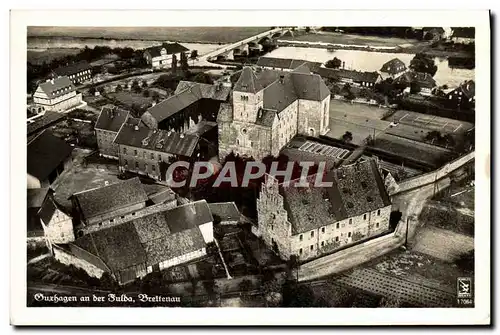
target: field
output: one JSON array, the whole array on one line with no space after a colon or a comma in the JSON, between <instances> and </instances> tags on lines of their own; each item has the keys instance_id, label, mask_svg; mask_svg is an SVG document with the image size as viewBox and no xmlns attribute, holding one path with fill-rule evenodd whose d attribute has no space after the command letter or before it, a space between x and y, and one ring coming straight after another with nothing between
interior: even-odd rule
<instances>
[{"instance_id":1,"label":"field","mask_svg":"<svg viewBox=\"0 0 500 335\"><path fill-rule=\"evenodd\" d=\"M430 226L421 228L415 237L413 249L415 251L426 254L444 261L452 262L462 255L474 249L474 238L472 237L457 233L451 231Z\"/></svg>"},{"instance_id":2,"label":"field","mask_svg":"<svg viewBox=\"0 0 500 335\"><path fill-rule=\"evenodd\" d=\"M373 36L365 36L359 35L328 32L321 32L317 34L308 34L295 37L287 37L286 40L317 42L336 44L355 45L359 45L377 47L389 47L406 46L423 45L423 43L416 40L409 40L398 38L385 38Z\"/></svg>"},{"instance_id":3,"label":"field","mask_svg":"<svg viewBox=\"0 0 500 335\"><path fill-rule=\"evenodd\" d=\"M422 221L433 226L469 236L474 236L474 211L454 205L450 203L430 200L426 203L420 216Z\"/></svg>"},{"instance_id":4,"label":"field","mask_svg":"<svg viewBox=\"0 0 500 335\"><path fill-rule=\"evenodd\" d=\"M28 27L28 37L39 36L60 37L65 36L85 38L133 39L152 40L162 40L186 42L225 43L229 43L238 41L265 31L270 29L270 27L107 27L104 29L101 27Z\"/></svg>"},{"instance_id":5,"label":"field","mask_svg":"<svg viewBox=\"0 0 500 335\"><path fill-rule=\"evenodd\" d=\"M346 117L357 116L366 118L371 119L381 120L387 115L392 114L392 111L386 108L382 108L373 106L356 103L350 103L332 99L330 102L330 116L336 118L340 119Z\"/></svg>"},{"instance_id":6,"label":"field","mask_svg":"<svg viewBox=\"0 0 500 335\"><path fill-rule=\"evenodd\" d=\"M152 104L153 100L151 97L145 97L140 93L136 93L128 91L121 91L123 92L119 92L109 93L107 95L108 97L113 99L113 98L117 100L121 103L130 107L134 104L140 105L142 107L148 107Z\"/></svg>"},{"instance_id":7,"label":"field","mask_svg":"<svg viewBox=\"0 0 500 335\"><path fill-rule=\"evenodd\" d=\"M443 148L419 142L388 134L382 134L376 137L374 146L379 149L404 157L407 157L415 160L433 165L440 166L442 162L451 159L451 152Z\"/></svg>"},{"instance_id":8,"label":"field","mask_svg":"<svg viewBox=\"0 0 500 335\"><path fill-rule=\"evenodd\" d=\"M473 124L463 121L425 114L410 111L400 110L391 116L385 119L389 121L395 121L403 124L425 129L429 131L435 130L443 133L462 134L474 127Z\"/></svg>"},{"instance_id":9,"label":"field","mask_svg":"<svg viewBox=\"0 0 500 335\"><path fill-rule=\"evenodd\" d=\"M44 62L48 63L55 59L63 57L69 55L74 55L80 52L80 49L74 48L53 48L45 50L44 49L38 50L27 50L27 62L34 64L41 64Z\"/></svg>"}]
</instances>

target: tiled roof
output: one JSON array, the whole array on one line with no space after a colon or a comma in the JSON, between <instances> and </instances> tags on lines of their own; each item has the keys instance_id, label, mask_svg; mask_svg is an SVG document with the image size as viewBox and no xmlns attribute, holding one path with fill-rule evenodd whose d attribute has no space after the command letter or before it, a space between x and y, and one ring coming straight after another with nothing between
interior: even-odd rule
<instances>
[{"instance_id":1,"label":"tiled roof","mask_svg":"<svg viewBox=\"0 0 500 335\"><path fill-rule=\"evenodd\" d=\"M265 87L260 84L253 70L249 67L245 67L242 71L240 76L234 87L234 91L249 93L256 93L260 91Z\"/></svg>"},{"instance_id":2,"label":"tiled roof","mask_svg":"<svg viewBox=\"0 0 500 335\"><path fill-rule=\"evenodd\" d=\"M116 226L111 227L87 234L75 240L75 244L87 251L102 259L106 264L114 272L127 269L133 266L141 265L147 263L147 256L132 221L129 221Z\"/></svg>"},{"instance_id":3,"label":"tiled roof","mask_svg":"<svg viewBox=\"0 0 500 335\"><path fill-rule=\"evenodd\" d=\"M193 153L199 141L199 137L195 135L177 133L177 132L152 129L140 125L138 126L132 125L127 122L121 128L114 140L114 143L161 152L190 157Z\"/></svg>"},{"instance_id":4,"label":"tiled roof","mask_svg":"<svg viewBox=\"0 0 500 335\"><path fill-rule=\"evenodd\" d=\"M231 91L231 88L224 86L220 84L211 84L199 83L187 81L180 81L176 89L175 94L179 94L188 89L193 88L192 92L200 99L210 99L220 101L226 101Z\"/></svg>"},{"instance_id":5,"label":"tiled roof","mask_svg":"<svg viewBox=\"0 0 500 335\"><path fill-rule=\"evenodd\" d=\"M280 191L285 200L285 208L289 215L292 224L293 234L301 233L330 224L347 218L356 216L390 205L390 200L385 188L376 163L373 159L364 162L342 167L327 173L323 180L332 182L334 186L327 188L316 188L311 186L306 188L284 187L280 186ZM312 175L310 180L316 176Z\"/></svg>"},{"instance_id":6,"label":"tiled roof","mask_svg":"<svg viewBox=\"0 0 500 335\"><path fill-rule=\"evenodd\" d=\"M400 71L396 69L400 66L404 66L405 70L406 69L406 65L398 58L395 58L385 63L380 70L382 72L390 73L391 74L395 74L400 72Z\"/></svg>"},{"instance_id":7,"label":"tiled roof","mask_svg":"<svg viewBox=\"0 0 500 335\"><path fill-rule=\"evenodd\" d=\"M165 217L169 226L171 232L174 233L179 232L183 230L190 229L197 226L213 221L213 218L207 203L205 200L199 200L201 201L192 202L175 208L165 212Z\"/></svg>"},{"instance_id":8,"label":"tiled roof","mask_svg":"<svg viewBox=\"0 0 500 335\"><path fill-rule=\"evenodd\" d=\"M160 46L156 46L145 49L151 54L152 57L157 57L161 55L161 51L164 47L166 50L167 54L175 54L177 53L189 51L189 49L180 44L176 42L174 43L164 43Z\"/></svg>"},{"instance_id":9,"label":"tiled roof","mask_svg":"<svg viewBox=\"0 0 500 335\"><path fill-rule=\"evenodd\" d=\"M260 57L256 65L258 66L272 68L293 70L298 68L305 64L313 67L321 65L317 62L310 62L305 60L295 59L276 58L270 57Z\"/></svg>"},{"instance_id":10,"label":"tiled roof","mask_svg":"<svg viewBox=\"0 0 500 335\"><path fill-rule=\"evenodd\" d=\"M38 188L34 189L27 189L27 207L30 208L39 208L42 206L43 202L47 195L49 190L49 188Z\"/></svg>"},{"instance_id":11,"label":"tiled roof","mask_svg":"<svg viewBox=\"0 0 500 335\"><path fill-rule=\"evenodd\" d=\"M330 95L330 91L320 76L316 74L309 74L291 72L296 94L300 99L317 101L321 101Z\"/></svg>"},{"instance_id":12,"label":"tiled roof","mask_svg":"<svg viewBox=\"0 0 500 335\"><path fill-rule=\"evenodd\" d=\"M67 76L63 76L39 84L39 86L42 90L48 97L52 99L66 94L71 92L75 90L75 87Z\"/></svg>"},{"instance_id":13,"label":"tiled roof","mask_svg":"<svg viewBox=\"0 0 500 335\"><path fill-rule=\"evenodd\" d=\"M174 191L168 187L163 185L157 184L144 184L143 186L146 193L148 197L153 203L157 204L165 202L168 202L176 199L176 195Z\"/></svg>"},{"instance_id":14,"label":"tiled roof","mask_svg":"<svg viewBox=\"0 0 500 335\"><path fill-rule=\"evenodd\" d=\"M128 111L118 108L114 106L103 106L94 128L104 130L115 132L118 132L120 128L126 120L129 115Z\"/></svg>"},{"instance_id":15,"label":"tiled roof","mask_svg":"<svg viewBox=\"0 0 500 335\"><path fill-rule=\"evenodd\" d=\"M475 38L475 28L473 27L458 27L456 28L452 28L452 37L465 38Z\"/></svg>"},{"instance_id":16,"label":"tiled roof","mask_svg":"<svg viewBox=\"0 0 500 335\"><path fill-rule=\"evenodd\" d=\"M293 77L291 73L282 75L282 77L270 85L265 88L264 93L264 101L263 105L265 109L275 110L279 113L299 98L296 92Z\"/></svg>"},{"instance_id":17,"label":"tiled roof","mask_svg":"<svg viewBox=\"0 0 500 335\"><path fill-rule=\"evenodd\" d=\"M217 122L202 120L196 124L187 130L186 129L185 134L191 134L199 136L201 136L212 129L216 127L217 127Z\"/></svg>"},{"instance_id":18,"label":"tiled roof","mask_svg":"<svg viewBox=\"0 0 500 335\"><path fill-rule=\"evenodd\" d=\"M36 133L37 132L47 128L55 123L59 122L66 118L66 114L50 111L46 111L44 115L36 119L32 122L27 125L27 135L31 135Z\"/></svg>"},{"instance_id":19,"label":"tiled roof","mask_svg":"<svg viewBox=\"0 0 500 335\"><path fill-rule=\"evenodd\" d=\"M43 204L38 213L38 215L43 222L47 225L48 225L53 215L57 209L61 210L59 206L57 206L53 199L49 196L43 203Z\"/></svg>"},{"instance_id":20,"label":"tiled roof","mask_svg":"<svg viewBox=\"0 0 500 335\"><path fill-rule=\"evenodd\" d=\"M70 156L73 149L65 141L54 135L49 130L45 130L29 142L27 148L27 173L33 176L40 180L44 180L64 161Z\"/></svg>"},{"instance_id":21,"label":"tiled roof","mask_svg":"<svg viewBox=\"0 0 500 335\"><path fill-rule=\"evenodd\" d=\"M66 66L57 68L58 69L53 70L54 73L59 76L68 76L76 74L87 70L91 70L91 67L89 63L85 61L81 61L76 63L70 64Z\"/></svg>"},{"instance_id":22,"label":"tiled roof","mask_svg":"<svg viewBox=\"0 0 500 335\"><path fill-rule=\"evenodd\" d=\"M217 216L223 221L238 221L240 218L240 213L234 202L225 202L223 203L209 203L208 205L212 214L213 217Z\"/></svg>"},{"instance_id":23,"label":"tiled roof","mask_svg":"<svg viewBox=\"0 0 500 335\"><path fill-rule=\"evenodd\" d=\"M436 82L432 76L430 75L431 74L412 71L407 71L396 79L395 82L400 83L410 84L413 82L418 83L419 86L422 87L428 88L432 88L436 87Z\"/></svg>"},{"instance_id":24,"label":"tiled roof","mask_svg":"<svg viewBox=\"0 0 500 335\"><path fill-rule=\"evenodd\" d=\"M142 202L145 202L148 198L139 179L136 177L106 186L77 193L73 195L78 204L79 209L85 218L89 218L119 209L125 207Z\"/></svg>"},{"instance_id":25,"label":"tiled roof","mask_svg":"<svg viewBox=\"0 0 500 335\"><path fill-rule=\"evenodd\" d=\"M380 75L376 72L364 72L352 70L343 69L318 68L317 72L321 77L338 80L344 78L351 79L355 82L365 82L376 83L376 82Z\"/></svg>"},{"instance_id":26,"label":"tiled roof","mask_svg":"<svg viewBox=\"0 0 500 335\"><path fill-rule=\"evenodd\" d=\"M148 109L146 113L148 113L154 117L158 122L160 122L193 104L199 100L199 92L194 91L200 89L194 86L189 89L187 89L164 100L152 107Z\"/></svg>"}]
</instances>

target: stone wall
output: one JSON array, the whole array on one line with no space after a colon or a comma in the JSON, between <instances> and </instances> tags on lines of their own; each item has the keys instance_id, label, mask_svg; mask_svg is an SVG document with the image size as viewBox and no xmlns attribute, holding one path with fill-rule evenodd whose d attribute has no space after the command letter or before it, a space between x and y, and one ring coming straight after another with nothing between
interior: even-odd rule
<instances>
[{"instance_id":1,"label":"stone wall","mask_svg":"<svg viewBox=\"0 0 500 335\"><path fill-rule=\"evenodd\" d=\"M168 162L173 155L168 153L145 149L141 149L124 145L119 145L119 162L120 168L124 170L147 175L152 178L159 179L161 174L159 164L161 161Z\"/></svg>"},{"instance_id":2,"label":"stone wall","mask_svg":"<svg viewBox=\"0 0 500 335\"><path fill-rule=\"evenodd\" d=\"M397 185L399 186L392 188L390 195L392 196L399 193L406 191L432 183L447 176L452 172L457 169L474 159L475 152L473 151L455 160L432 172L404 180Z\"/></svg>"},{"instance_id":3,"label":"stone wall","mask_svg":"<svg viewBox=\"0 0 500 335\"><path fill-rule=\"evenodd\" d=\"M323 102L304 100L300 99L298 102L298 133L301 134L311 136L317 136L321 133L322 115L322 110Z\"/></svg>"},{"instance_id":4,"label":"stone wall","mask_svg":"<svg viewBox=\"0 0 500 335\"><path fill-rule=\"evenodd\" d=\"M273 155L278 152L297 134L297 130L298 124L297 125L298 109L298 100L296 100L283 110L279 113L279 117L277 122L273 124L272 133L272 149Z\"/></svg>"},{"instance_id":5,"label":"stone wall","mask_svg":"<svg viewBox=\"0 0 500 335\"><path fill-rule=\"evenodd\" d=\"M82 259L77 257L66 251L58 247L54 246L53 250L55 259L61 263L67 265L73 265L77 267L86 271L88 275L96 278L100 278L104 272L103 270L88 262Z\"/></svg>"},{"instance_id":6,"label":"stone wall","mask_svg":"<svg viewBox=\"0 0 500 335\"><path fill-rule=\"evenodd\" d=\"M119 146L113 142L117 134L116 132L109 131L100 129L96 129L96 133L97 143L99 150L100 154L105 157L112 158L118 158L118 154Z\"/></svg>"},{"instance_id":7,"label":"stone wall","mask_svg":"<svg viewBox=\"0 0 500 335\"><path fill-rule=\"evenodd\" d=\"M239 121L233 121L232 123L226 122L219 122L219 156L221 160L231 152L241 155L245 155L260 159L270 154L271 152L271 129L266 127Z\"/></svg>"},{"instance_id":8,"label":"stone wall","mask_svg":"<svg viewBox=\"0 0 500 335\"><path fill-rule=\"evenodd\" d=\"M61 211L57 209L56 210L53 215L51 220L47 226L40 220L45 233L46 238L52 243L59 243L64 244L72 242L75 240L74 232L73 227L72 218Z\"/></svg>"}]
</instances>

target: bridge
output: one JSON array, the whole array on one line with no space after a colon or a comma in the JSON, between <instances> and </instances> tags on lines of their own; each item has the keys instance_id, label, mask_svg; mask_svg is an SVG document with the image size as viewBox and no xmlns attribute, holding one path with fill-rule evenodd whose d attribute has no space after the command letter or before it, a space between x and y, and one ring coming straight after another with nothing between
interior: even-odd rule
<instances>
[{"instance_id":1,"label":"bridge","mask_svg":"<svg viewBox=\"0 0 500 335\"><path fill-rule=\"evenodd\" d=\"M259 48L258 44L260 44L266 39L271 40L280 37L285 33L290 30L290 28L284 27L277 27L279 28L272 29L253 36L222 47L221 48L200 56L198 59L197 64L199 66L214 66L209 62L214 60L220 56L229 57L231 58L234 54L235 51L241 51L245 50L247 51L252 48Z\"/></svg>"}]
</instances>

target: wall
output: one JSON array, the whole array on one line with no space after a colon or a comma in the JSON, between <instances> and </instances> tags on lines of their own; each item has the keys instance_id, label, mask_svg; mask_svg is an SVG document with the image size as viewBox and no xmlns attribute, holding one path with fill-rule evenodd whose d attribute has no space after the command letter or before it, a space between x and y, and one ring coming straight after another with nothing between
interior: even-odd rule
<instances>
[{"instance_id":1,"label":"wall","mask_svg":"<svg viewBox=\"0 0 500 335\"><path fill-rule=\"evenodd\" d=\"M269 176L269 184L263 184L261 191L257 200L258 224L258 232L266 244L272 249L275 242L276 243L280 256L285 259L289 258L291 254L290 243L291 229L291 225L288 219L286 210L284 209L283 198L279 193L277 182L271 181L275 179Z\"/></svg>"},{"instance_id":2,"label":"wall","mask_svg":"<svg viewBox=\"0 0 500 335\"><path fill-rule=\"evenodd\" d=\"M136 212L145 207L145 202L141 202L128 206L127 206L89 218L85 222L87 226L95 225L99 225L104 226L112 220L119 217L122 219L130 218L134 217Z\"/></svg>"},{"instance_id":3,"label":"wall","mask_svg":"<svg viewBox=\"0 0 500 335\"><path fill-rule=\"evenodd\" d=\"M245 155L260 159L271 153L271 144L270 139L271 129L251 123L236 121L231 122L219 122L219 157L222 159L232 151L241 155Z\"/></svg>"},{"instance_id":4,"label":"wall","mask_svg":"<svg viewBox=\"0 0 500 335\"><path fill-rule=\"evenodd\" d=\"M40 181L35 177L29 174L27 174L27 189L31 189L40 188L44 187Z\"/></svg>"},{"instance_id":5,"label":"wall","mask_svg":"<svg viewBox=\"0 0 500 335\"><path fill-rule=\"evenodd\" d=\"M159 263L159 269L161 270L180 264L185 263L198 258L202 257L206 255L206 248L201 248L201 249L194 251L190 253L179 256ZM149 266L147 270L148 273L151 273L153 268L152 266Z\"/></svg>"},{"instance_id":6,"label":"wall","mask_svg":"<svg viewBox=\"0 0 500 335\"><path fill-rule=\"evenodd\" d=\"M90 263L67 252L59 248L54 246L53 250L55 259L62 263L66 265L73 265L77 267L86 271L88 275L93 277L100 278L104 272L103 270Z\"/></svg>"},{"instance_id":7,"label":"wall","mask_svg":"<svg viewBox=\"0 0 500 335\"><path fill-rule=\"evenodd\" d=\"M64 243L74 242L75 238L73 229L72 218L64 213L58 209L56 209L47 227L41 219L40 221L45 233L46 238L52 243Z\"/></svg>"},{"instance_id":8,"label":"wall","mask_svg":"<svg viewBox=\"0 0 500 335\"><path fill-rule=\"evenodd\" d=\"M473 151L453 161L434 171L429 173L404 180L390 193L391 196L396 194L429 184L434 183L435 181L447 176L448 174L464 165L474 159L475 152Z\"/></svg>"},{"instance_id":9,"label":"wall","mask_svg":"<svg viewBox=\"0 0 500 335\"><path fill-rule=\"evenodd\" d=\"M161 176L159 165L160 161L168 162L173 155L168 153L139 148L123 145L119 145L119 165L124 170L134 172L141 174L145 174L151 177L159 180Z\"/></svg>"},{"instance_id":10,"label":"wall","mask_svg":"<svg viewBox=\"0 0 500 335\"><path fill-rule=\"evenodd\" d=\"M204 239L205 243L210 243L214 241L213 230L213 222L209 222L199 226L199 228L201 232Z\"/></svg>"},{"instance_id":11,"label":"wall","mask_svg":"<svg viewBox=\"0 0 500 335\"><path fill-rule=\"evenodd\" d=\"M98 147L101 155L110 158L118 158L118 154L119 146L113 142L118 132L114 132L106 130L99 129L95 129L96 133Z\"/></svg>"},{"instance_id":12,"label":"wall","mask_svg":"<svg viewBox=\"0 0 500 335\"><path fill-rule=\"evenodd\" d=\"M276 118L277 122L273 124L272 133L272 150L273 154L278 152L297 134L297 130L298 124L297 125L298 109L298 100L296 100L279 113L279 117Z\"/></svg>"},{"instance_id":13,"label":"wall","mask_svg":"<svg viewBox=\"0 0 500 335\"><path fill-rule=\"evenodd\" d=\"M298 133L311 136L318 136L321 131L322 115L322 111L321 109L323 105L322 102L316 101L312 101L299 99L298 104L298 128Z\"/></svg>"}]
</instances>

